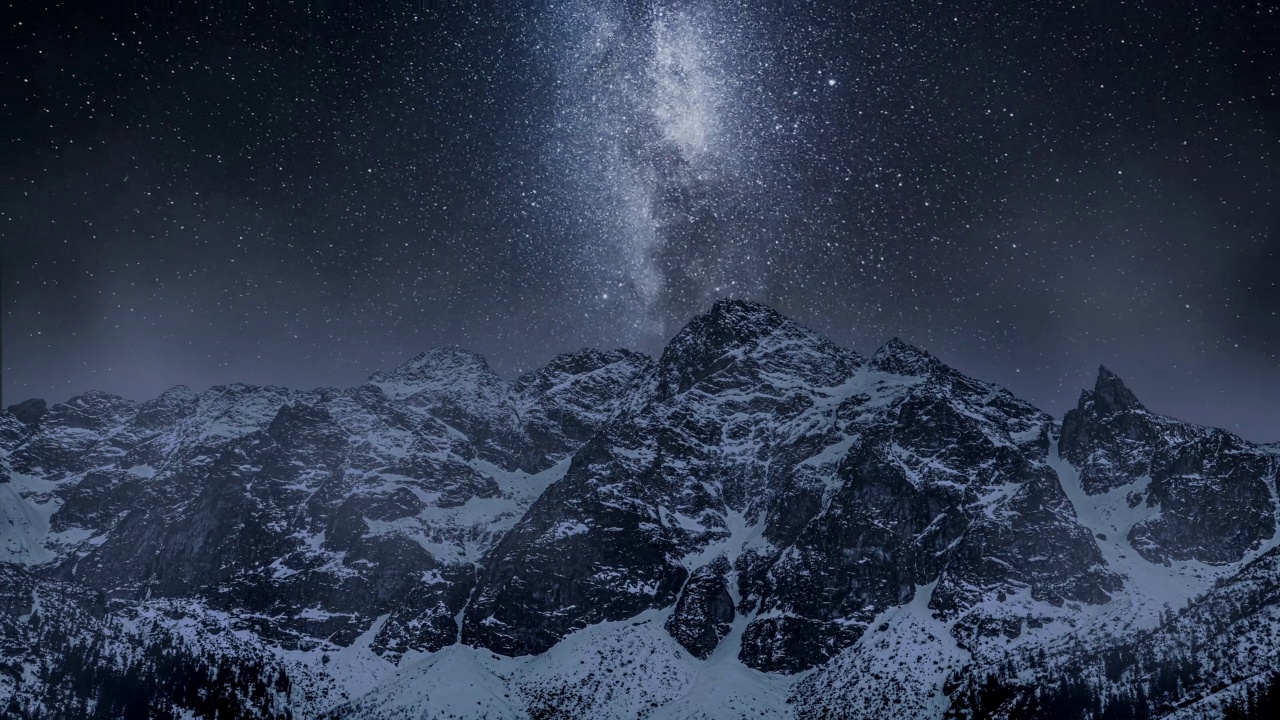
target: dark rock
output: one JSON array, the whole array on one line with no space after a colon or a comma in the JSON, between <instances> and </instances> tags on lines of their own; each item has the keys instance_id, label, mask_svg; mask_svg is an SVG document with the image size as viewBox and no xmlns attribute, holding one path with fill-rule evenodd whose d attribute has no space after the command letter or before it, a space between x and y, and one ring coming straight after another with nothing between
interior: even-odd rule
<instances>
[{"instance_id":1,"label":"dark rock","mask_svg":"<svg viewBox=\"0 0 1280 720\"><path fill-rule=\"evenodd\" d=\"M37 424L47 411L47 403L44 399L33 398L16 404L10 405L7 409L18 421L26 425L33 425Z\"/></svg>"},{"instance_id":2,"label":"dark rock","mask_svg":"<svg viewBox=\"0 0 1280 720\"><path fill-rule=\"evenodd\" d=\"M1128 504L1133 509L1145 501L1148 507L1159 507L1159 513L1136 524L1127 534L1131 545L1150 561L1197 560L1211 564L1236 563L1276 533L1274 494L1272 490L1280 465L1274 453L1221 430L1200 427L1158 415L1146 410L1115 374L1101 367L1094 390L1083 392L1079 404L1064 417L1058 454L1079 470L1081 487L1091 496L1128 486Z\"/></svg>"},{"instance_id":3,"label":"dark rock","mask_svg":"<svg viewBox=\"0 0 1280 720\"><path fill-rule=\"evenodd\" d=\"M1197 560L1210 564L1235 563L1275 534L1275 506L1268 478L1276 478L1278 462L1226 431L1209 431L1195 439L1162 448L1153 455L1147 503L1160 506L1161 513L1139 523L1129 532L1129 540L1136 550L1152 561Z\"/></svg>"},{"instance_id":4,"label":"dark rock","mask_svg":"<svg viewBox=\"0 0 1280 720\"><path fill-rule=\"evenodd\" d=\"M678 559L728 537L727 513L738 512L755 519L766 510L769 458L779 457L778 468L788 467L820 450L827 431L808 424L828 414L815 398L830 402L830 389L846 381L863 361L761 305L723 301L678 333L618 415L576 454L564 478L551 486L487 558L464 623L464 641L511 654L542 652L568 633L597 621L623 619L643 610L671 606L688 574Z\"/></svg>"},{"instance_id":5,"label":"dark rock","mask_svg":"<svg viewBox=\"0 0 1280 720\"><path fill-rule=\"evenodd\" d=\"M710 656L730 629L735 615L733 598L730 593L726 577L730 570L730 564L723 555L714 561L694 571L684 587L666 627L671 636L696 657L704 659Z\"/></svg>"}]
</instances>

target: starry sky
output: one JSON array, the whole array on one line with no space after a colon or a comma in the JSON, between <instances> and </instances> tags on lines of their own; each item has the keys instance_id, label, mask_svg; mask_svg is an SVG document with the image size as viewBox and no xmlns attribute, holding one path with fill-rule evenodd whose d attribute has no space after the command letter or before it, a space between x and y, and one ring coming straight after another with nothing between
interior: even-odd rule
<instances>
[{"instance_id":1,"label":"starry sky","mask_svg":"<svg viewBox=\"0 0 1280 720\"><path fill-rule=\"evenodd\" d=\"M1280 440L1280 57L1280 14L1273 3L1104 0L989 2L621 1L194 3L135 2L9 6L14 42L7 43L2 218L3 403L38 395L55 402L92 387L143 400L179 382L198 389L227 382L347 386L435 345L463 344L509 378L576 347L628 347L654 353L691 317L722 296L759 300L865 354L897 335L1060 416L1103 363L1120 374L1151 409L1265 441Z\"/></svg>"}]
</instances>

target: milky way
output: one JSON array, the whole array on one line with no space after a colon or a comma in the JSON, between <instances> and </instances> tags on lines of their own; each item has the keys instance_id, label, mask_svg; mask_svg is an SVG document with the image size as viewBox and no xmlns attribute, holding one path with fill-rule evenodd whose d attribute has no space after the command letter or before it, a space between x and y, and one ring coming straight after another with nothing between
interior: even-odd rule
<instances>
[{"instance_id":1,"label":"milky way","mask_svg":"<svg viewBox=\"0 0 1280 720\"><path fill-rule=\"evenodd\" d=\"M687 310L729 293L759 294L762 274L750 263L754 237L732 218L762 186L758 172L769 165L760 154L758 129L767 119L744 67L744 57L756 42L757 26L741 15L727 14L708 4L677 3L638 7L611 3L570 3L557 9L555 36L560 45L560 90L556 103L558 133L548 147L553 169L565 175L575 218L583 221L578 257L602 303L625 307L632 317L625 340L650 347L666 339Z\"/></svg>"},{"instance_id":2,"label":"milky way","mask_svg":"<svg viewBox=\"0 0 1280 720\"><path fill-rule=\"evenodd\" d=\"M7 68L18 85L3 206L4 402L40 395L56 401L94 386L142 399L180 381L198 387L237 380L299 386L348 385L436 344L460 344L481 352L508 377L572 348L626 346L653 353L692 315L724 296L761 300L863 353L896 335L921 345L967 373L999 382L1055 414L1070 406L1101 362L1121 373L1153 409L1267 440L1280 439L1280 214L1276 202L1279 133L1274 9L1266 3L1009 2L973 8L927 3L563 1L484 5L427 3L154 9L21 10Z\"/></svg>"}]
</instances>

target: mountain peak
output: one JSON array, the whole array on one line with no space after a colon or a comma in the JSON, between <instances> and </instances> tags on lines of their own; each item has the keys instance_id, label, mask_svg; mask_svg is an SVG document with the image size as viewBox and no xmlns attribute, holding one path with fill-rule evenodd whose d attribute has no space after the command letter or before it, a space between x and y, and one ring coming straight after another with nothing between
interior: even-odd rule
<instances>
[{"instance_id":1,"label":"mountain peak","mask_svg":"<svg viewBox=\"0 0 1280 720\"><path fill-rule=\"evenodd\" d=\"M754 301L730 298L723 298L714 302L706 314L711 317L722 321L732 319L736 321L759 322L773 318L782 319L781 314L765 304Z\"/></svg>"},{"instance_id":2,"label":"mountain peak","mask_svg":"<svg viewBox=\"0 0 1280 720\"><path fill-rule=\"evenodd\" d=\"M760 303L734 299L723 299L714 303L706 313L695 317L672 339L671 346L691 344L723 350L747 344L770 333L788 321L775 310Z\"/></svg>"},{"instance_id":3,"label":"mountain peak","mask_svg":"<svg viewBox=\"0 0 1280 720\"><path fill-rule=\"evenodd\" d=\"M564 382L568 378L589 374L607 366L618 363L624 363L643 368L652 360L647 356L630 350L622 349L603 351L590 348L584 348L578 351L562 353L554 357L543 367L526 373L514 381L514 387L518 394L532 391L543 392Z\"/></svg>"},{"instance_id":4,"label":"mountain peak","mask_svg":"<svg viewBox=\"0 0 1280 720\"><path fill-rule=\"evenodd\" d=\"M420 353L391 371L392 374L405 374L436 370L446 371L451 370L467 370L486 372L490 371L487 361L482 355L457 345L447 345L434 348Z\"/></svg>"},{"instance_id":5,"label":"mountain peak","mask_svg":"<svg viewBox=\"0 0 1280 720\"><path fill-rule=\"evenodd\" d=\"M158 396L141 404L132 422L139 427L158 428L174 421L175 417L183 415L194 410L198 397L187 385L178 384L166 390Z\"/></svg>"},{"instance_id":6,"label":"mountain peak","mask_svg":"<svg viewBox=\"0 0 1280 720\"><path fill-rule=\"evenodd\" d=\"M837 347L818 333L787 318L777 311L761 303L741 300L720 300L705 313L695 317L668 343L658 362L657 370L662 393L682 393L703 380L739 363L782 372L794 372L817 384L834 382L865 362L857 353Z\"/></svg>"},{"instance_id":7,"label":"mountain peak","mask_svg":"<svg viewBox=\"0 0 1280 720\"><path fill-rule=\"evenodd\" d=\"M671 388L681 393L703 378L732 363L734 356L786 325L788 321L780 313L762 304L748 301L724 299L713 304L709 311L690 320L667 345L659 362L672 383Z\"/></svg>"},{"instance_id":8,"label":"mountain peak","mask_svg":"<svg viewBox=\"0 0 1280 720\"><path fill-rule=\"evenodd\" d=\"M10 405L7 409L18 421L26 425L32 425L38 422L44 415L47 412L48 406L45 400L38 398L33 398L16 404Z\"/></svg>"},{"instance_id":9,"label":"mountain peak","mask_svg":"<svg viewBox=\"0 0 1280 720\"><path fill-rule=\"evenodd\" d=\"M161 393L161 397L167 396L176 397L180 397L193 396L194 394L191 388L185 384L178 384L169 388Z\"/></svg>"},{"instance_id":10,"label":"mountain peak","mask_svg":"<svg viewBox=\"0 0 1280 720\"><path fill-rule=\"evenodd\" d=\"M1101 364L1093 392L1093 399L1099 414L1107 415L1127 410L1144 409L1143 406L1117 375Z\"/></svg>"},{"instance_id":11,"label":"mountain peak","mask_svg":"<svg viewBox=\"0 0 1280 720\"><path fill-rule=\"evenodd\" d=\"M545 366L537 371L578 373L588 372L604 365L626 359L641 359L645 357L643 354L626 349L618 349L610 351L605 351L592 348L583 348L577 351L561 353L552 358Z\"/></svg>"},{"instance_id":12,"label":"mountain peak","mask_svg":"<svg viewBox=\"0 0 1280 720\"><path fill-rule=\"evenodd\" d=\"M100 430L123 423L137 409L137 403L117 395L99 390L90 390L73 397L62 403L51 406L43 419L70 427L83 429Z\"/></svg>"},{"instance_id":13,"label":"mountain peak","mask_svg":"<svg viewBox=\"0 0 1280 720\"><path fill-rule=\"evenodd\" d=\"M402 398L413 394L428 386L443 382L456 382L464 379L483 382L501 382L482 355L455 345L439 347L420 353L391 371L381 371L373 374L369 379L369 383L378 386L391 397Z\"/></svg>"},{"instance_id":14,"label":"mountain peak","mask_svg":"<svg viewBox=\"0 0 1280 720\"><path fill-rule=\"evenodd\" d=\"M927 375L941 363L925 350L894 337L877 350L871 360L871 367L876 370L902 375Z\"/></svg>"}]
</instances>

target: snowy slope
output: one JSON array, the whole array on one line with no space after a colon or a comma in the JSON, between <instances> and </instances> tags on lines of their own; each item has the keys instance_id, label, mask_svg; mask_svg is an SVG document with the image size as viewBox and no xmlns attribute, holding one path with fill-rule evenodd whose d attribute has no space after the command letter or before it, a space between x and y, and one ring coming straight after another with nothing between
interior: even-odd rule
<instances>
[{"instance_id":1,"label":"snowy slope","mask_svg":"<svg viewBox=\"0 0 1280 720\"><path fill-rule=\"evenodd\" d=\"M53 557L43 544L48 531L48 515L21 495L12 482L0 483L0 562L24 564L40 564Z\"/></svg>"},{"instance_id":2,"label":"snowy slope","mask_svg":"<svg viewBox=\"0 0 1280 720\"><path fill-rule=\"evenodd\" d=\"M726 720L764 716L783 717L792 714L787 702L791 678L763 673L744 666L737 658L735 636L740 637L743 622L726 638L726 644L705 661L694 658L662 629L670 611L649 610L625 621L599 623L570 635L545 654L508 658L477 648L458 645L401 664L392 679L369 694L333 711L333 716L355 718L442 717L506 719L543 718L648 718L667 720Z\"/></svg>"}]
</instances>

